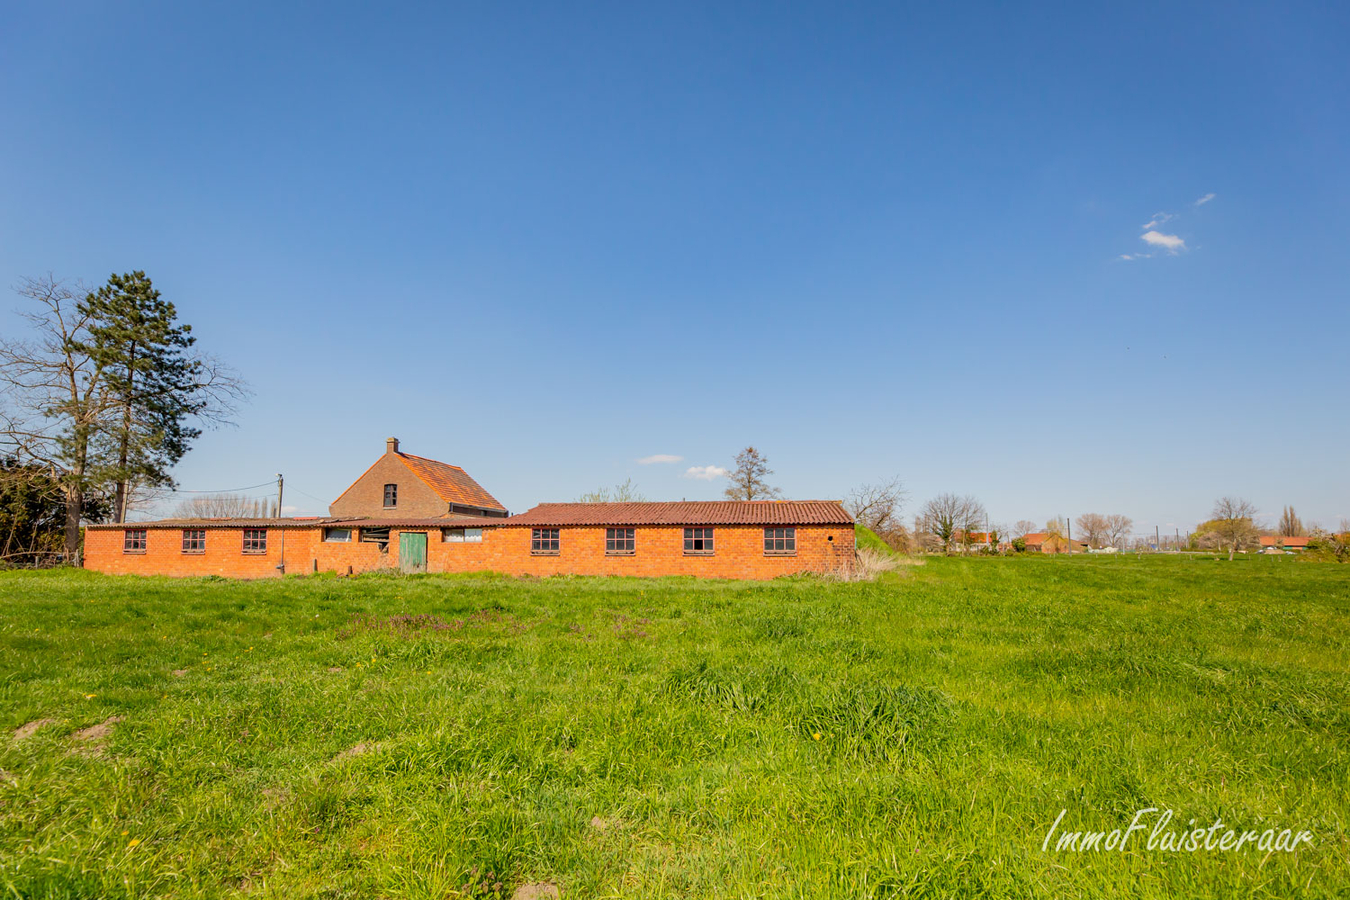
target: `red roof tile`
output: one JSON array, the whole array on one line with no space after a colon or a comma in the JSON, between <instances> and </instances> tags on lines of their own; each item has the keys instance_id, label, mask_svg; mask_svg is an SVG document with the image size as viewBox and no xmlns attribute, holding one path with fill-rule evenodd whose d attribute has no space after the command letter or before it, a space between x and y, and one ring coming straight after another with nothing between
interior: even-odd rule
<instances>
[{"instance_id":1,"label":"red roof tile","mask_svg":"<svg viewBox=\"0 0 1350 900\"><path fill-rule=\"evenodd\" d=\"M506 511L504 507L460 467L398 451L398 456L410 470L435 491L442 500L450 503Z\"/></svg>"},{"instance_id":2,"label":"red roof tile","mask_svg":"<svg viewBox=\"0 0 1350 900\"><path fill-rule=\"evenodd\" d=\"M715 525L853 525L853 520L837 501L806 500L802 501L707 501L600 503L544 503L502 521L505 525L558 526Z\"/></svg>"},{"instance_id":3,"label":"red roof tile","mask_svg":"<svg viewBox=\"0 0 1350 900\"><path fill-rule=\"evenodd\" d=\"M1262 536L1259 543L1264 547L1281 546L1287 548L1306 548L1309 542L1309 538L1305 536Z\"/></svg>"},{"instance_id":4,"label":"red roof tile","mask_svg":"<svg viewBox=\"0 0 1350 900\"><path fill-rule=\"evenodd\" d=\"M312 517L278 518L254 518L225 517L200 519L180 518L119 523L88 524L84 527L91 530L152 529L186 529L190 530L256 528L310 528L337 525L348 525L358 520L350 518Z\"/></svg>"}]
</instances>

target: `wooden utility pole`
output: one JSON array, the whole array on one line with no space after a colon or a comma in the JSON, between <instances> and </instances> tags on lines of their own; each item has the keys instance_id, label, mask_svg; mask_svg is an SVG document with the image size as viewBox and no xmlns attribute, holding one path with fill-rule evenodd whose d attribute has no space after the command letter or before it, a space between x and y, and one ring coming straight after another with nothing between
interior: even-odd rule
<instances>
[{"instance_id":1,"label":"wooden utility pole","mask_svg":"<svg viewBox=\"0 0 1350 900\"><path fill-rule=\"evenodd\" d=\"M284 482L283 474L277 473L277 495L275 515L277 518L281 518Z\"/></svg>"}]
</instances>

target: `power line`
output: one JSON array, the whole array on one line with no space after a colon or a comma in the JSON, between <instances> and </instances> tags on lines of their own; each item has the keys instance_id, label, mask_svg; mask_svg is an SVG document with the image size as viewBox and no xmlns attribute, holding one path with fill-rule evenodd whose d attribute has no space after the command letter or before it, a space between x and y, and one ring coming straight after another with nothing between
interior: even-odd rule
<instances>
[{"instance_id":1,"label":"power line","mask_svg":"<svg viewBox=\"0 0 1350 900\"><path fill-rule=\"evenodd\" d=\"M266 487L270 487L276 484L275 479L261 484L245 487L229 489L215 490L186 490L174 489L171 493L210 494L239 493L245 491Z\"/></svg>"}]
</instances>

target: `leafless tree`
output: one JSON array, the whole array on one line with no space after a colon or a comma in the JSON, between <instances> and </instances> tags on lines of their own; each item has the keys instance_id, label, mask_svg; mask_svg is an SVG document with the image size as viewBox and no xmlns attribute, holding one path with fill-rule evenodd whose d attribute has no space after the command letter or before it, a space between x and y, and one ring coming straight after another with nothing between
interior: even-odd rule
<instances>
[{"instance_id":1,"label":"leafless tree","mask_svg":"<svg viewBox=\"0 0 1350 900\"><path fill-rule=\"evenodd\" d=\"M0 392L4 392L0 414L0 437L4 452L20 462L40 465L60 484L65 505L64 548L68 560L79 552L79 525L88 497L104 481L98 470L105 462L98 457L97 437L116 404L101 368L88 353L90 318L76 307L85 290L77 283L69 283L51 276L23 280L16 291L38 307L18 312L32 327L35 339L0 338Z\"/></svg>"},{"instance_id":2,"label":"leafless tree","mask_svg":"<svg viewBox=\"0 0 1350 900\"><path fill-rule=\"evenodd\" d=\"M1217 501L1212 512L1213 531L1217 534L1223 546L1229 547L1229 560L1233 561L1236 551L1256 541L1259 536L1259 529L1255 522L1256 506L1243 498L1226 496Z\"/></svg>"},{"instance_id":3,"label":"leafless tree","mask_svg":"<svg viewBox=\"0 0 1350 900\"><path fill-rule=\"evenodd\" d=\"M1077 517L1075 522L1080 540L1084 541L1092 548L1099 548L1103 546L1109 535L1110 523L1108 517L1098 513L1086 513Z\"/></svg>"},{"instance_id":4,"label":"leafless tree","mask_svg":"<svg viewBox=\"0 0 1350 900\"><path fill-rule=\"evenodd\" d=\"M1132 518L1122 514L1112 514L1107 516L1107 528L1106 533L1109 545L1121 549L1125 549L1126 540L1133 526Z\"/></svg>"},{"instance_id":5,"label":"leafless tree","mask_svg":"<svg viewBox=\"0 0 1350 900\"><path fill-rule=\"evenodd\" d=\"M774 472L768 467L766 458L755 447L751 446L741 451L735 458L736 468L727 476L731 483L724 493L729 500L743 500L774 499L782 496L779 489L768 484L766 478Z\"/></svg>"},{"instance_id":6,"label":"leafless tree","mask_svg":"<svg viewBox=\"0 0 1350 900\"><path fill-rule=\"evenodd\" d=\"M886 480L865 484L853 489L844 501L843 506L856 522L883 537L901 528L900 516L906 495L902 483L897 476Z\"/></svg>"},{"instance_id":7,"label":"leafless tree","mask_svg":"<svg viewBox=\"0 0 1350 900\"><path fill-rule=\"evenodd\" d=\"M1302 536L1307 534L1303 523L1292 506L1286 506L1283 510L1277 529L1278 535L1287 537Z\"/></svg>"},{"instance_id":8,"label":"leafless tree","mask_svg":"<svg viewBox=\"0 0 1350 900\"><path fill-rule=\"evenodd\" d=\"M239 494L223 493L199 495L181 500L174 508L172 514L176 518L240 518L255 517L265 514L265 501Z\"/></svg>"},{"instance_id":9,"label":"leafless tree","mask_svg":"<svg viewBox=\"0 0 1350 900\"><path fill-rule=\"evenodd\" d=\"M1021 538L1030 533L1037 532L1037 527L1034 522L1027 520L1018 520L1012 527L1010 534L1014 539Z\"/></svg>"},{"instance_id":10,"label":"leafless tree","mask_svg":"<svg viewBox=\"0 0 1350 900\"><path fill-rule=\"evenodd\" d=\"M963 544L968 544L970 531L981 526L985 518L985 510L982 504L970 495L961 496L945 492L927 501L921 509L920 516L923 531L934 536L940 544L944 553L949 553L954 540L960 539Z\"/></svg>"},{"instance_id":11,"label":"leafless tree","mask_svg":"<svg viewBox=\"0 0 1350 900\"><path fill-rule=\"evenodd\" d=\"M593 491L585 493L578 497L576 502L585 503L632 502L646 502L646 497L642 495L634 485L631 477L612 488L603 487Z\"/></svg>"}]
</instances>

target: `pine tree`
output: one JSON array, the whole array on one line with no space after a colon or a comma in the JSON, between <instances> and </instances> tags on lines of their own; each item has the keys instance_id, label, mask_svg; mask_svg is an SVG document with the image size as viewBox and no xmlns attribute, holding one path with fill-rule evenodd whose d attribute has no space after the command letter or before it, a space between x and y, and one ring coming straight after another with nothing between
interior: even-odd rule
<instances>
[{"instance_id":1,"label":"pine tree","mask_svg":"<svg viewBox=\"0 0 1350 900\"><path fill-rule=\"evenodd\" d=\"M115 484L112 519L121 523L126 517L130 486L134 481L154 486L173 486L170 470L202 432L190 423L209 403L200 393L202 364L187 353L195 342L189 325L177 325L174 304L164 300L142 270L123 275L112 275L107 284L84 299L79 310L90 319L88 353L101 369L116 403L99 436L104 443L108 480Z\"/></svg>"}]
</instances>

